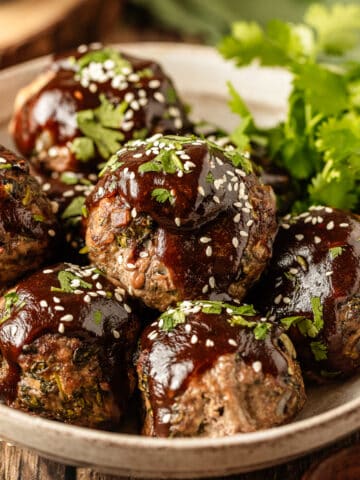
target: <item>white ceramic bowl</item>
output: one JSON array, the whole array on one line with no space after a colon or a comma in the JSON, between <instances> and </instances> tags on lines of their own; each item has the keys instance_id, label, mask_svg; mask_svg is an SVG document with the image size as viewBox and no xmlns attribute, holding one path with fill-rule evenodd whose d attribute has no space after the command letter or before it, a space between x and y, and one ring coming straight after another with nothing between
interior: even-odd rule
<instances>
[{"instance_id":1,"label":"white ceramic bowl","mask_svg":"<svg viewBox=\"0 0 360 480\"><path fill-rule=\"evenodd\" d=\"M158 439L123 433L111 433L71 426L31 416L0 405L0 436L18 444L35 450L44 456L64 463L89 466L106 473L157 478L166 478L218 476L258 469L285 461L331 442L355 430L360 427L360 377L355 377L343 383L314 388L308 391L308 401L300 416L291 424L259 432L218 439ZM127 52L157 60L174 79L183 99L193 106L193 114L226 128L236 125L237 120L228 110L226 81L230 79L247 101L258 122L263 125L269 125L284 117L286 107L286 97L290 89L290 79L286 72L274 69L263 69L253 66L240 70L223 61L213 49L199 46L158 43L128 44L120 47ZM7 132L7 126L17 90L30 81L46 64L48 60L43 58L11 68L0 73L0 142L12 148L12 142Z\"/></svg>"}]
</instances>

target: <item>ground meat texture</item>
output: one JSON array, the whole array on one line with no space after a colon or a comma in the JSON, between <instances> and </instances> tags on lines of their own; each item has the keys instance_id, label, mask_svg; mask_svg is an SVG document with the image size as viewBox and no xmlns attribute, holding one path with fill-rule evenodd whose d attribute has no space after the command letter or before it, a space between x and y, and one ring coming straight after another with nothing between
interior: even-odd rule
<instances>
[{"instance_id":1,"label":"ground meat texture","mask_svg":"<svg viewBox=\"0 0 360 480\"><path fill-rule=\"evenodd\" d=\"M295 359L295 351L288 337L271 324L261 322L260 317L252 316L241 317L244 321L237 324L229 304L225 306L220 313L208 313L212 308L205 302L183 302L178 308L164 314L142 333L137 364L139 387L142 393L145 415L143 433L150 436L171 437L201 436L220 437L242 432L250 432L275 426L289 421L302 409L305 399L304 387L300 369ZM170 325L167 319L175 313L176 322ZM179 311L184 311L185 315L179 324ZM260 324L263 329L261 335L255 326Z\"/></svg>"},{"instance_id":2,"label":"ground meat texture","mask_svg":"<svg viewBox=\"0 0 360 480\"><path fill-rule=\"evenodd\" d=\"M34 274L18 284L14 289L6 293L1 302L0 317L0 348L2 361L0 367L0 395L9 406L49 418L88 427L115 428L125 411L136 382L132 359L139 329L139 321L133 305L126 297L124 291L113 286L93 266L79 267L65 262Z\"/></svg>"},{"instance_id":3,"label":"ground meat texture","mask_svg":"<svg viewBox=\"0 0 360 480\"><path fill-rule=\"evenodd\" d=\"M123 286L130 294L140 298L149 306L163 311L171 304L184 299L203 298L242 298L249 287L260 275L270 256L276 229L274 197L271 188L262 185L252 172L250 162L240 152L228 152L207 141L193 138L157 135L145 141L138 141L125 147L110 162L103 176L86 200L86 243L91 261L102 269L112 281Z\"/></svg>"},{"instance_id":4,"label":"ground meat texture","mask_svg":"<svg viewBox=\"0 0 360 480\"><path fill-rule=\"evenodd\" d=\"M58 226L51 202L41 190L40 186L30 174L27 162L0 145L0 291L8 287L18 279L28 273L38 268L53 256L58 236Z\"/></svg>"},{"instance_id":5,"label":"ground meat texture","mask_svg":"<svg viewBox=\"0 0 360 480\"><path fill-rule=\"evenodd\" d=\"M130 139L146 137L157 132L174 133L188 129L189 125L184 107L179 99L171 80L155 61L131 57L109 48L80 47L76 52L54 60L47 70L26 87L20 91L16 100L11 129L14 140L20 152L29 157L36 167L49 172L54 171L60 172L69 171L96 172L99 164L106 160L125 142Z\"/></svg>"},{"instance_id":6,"label":"ground meat texture","mask_svg":"<svg viewBox=\"0 0 360 480\"><path fill-rule=\"evenodd\" d=\"M287 328L297 350L305 372L312 377L317 379L351 375L358 370L360 363L360 242L360 224L359 217L339 210L317 206L297 216L284 218L274 245L274 253L268 269L252 296L258 307Z\"/></svg>"}]
</instances>

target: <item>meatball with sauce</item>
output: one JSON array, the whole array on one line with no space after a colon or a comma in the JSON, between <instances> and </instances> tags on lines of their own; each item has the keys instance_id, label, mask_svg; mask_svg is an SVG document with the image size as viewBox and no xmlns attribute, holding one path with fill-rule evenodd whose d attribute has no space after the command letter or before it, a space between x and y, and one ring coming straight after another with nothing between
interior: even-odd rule
<instances>
[{"instance_id":1,"label":"meatball with sauce","mask_svg":"<svg viewBox=\"0 0 360 480\"><path fill-rule=\"evenodd\" d=\"M302 409L305 399L304 387L300 369L295 359L295 351L289 338L276 327L260 318L250 305L237 305L208 301L183 301L178 306L163 313L158 320L146 328L141 337L137 363L139 382L146 414L142 433L150 436L169 437L207 436L220 437L242 432L250 432L275 426L289 421Z\"/></svg>"},{"instance_id":2,"label":"meatball with sauce","mask_svg":"<svg viewBox=\"0 0 360 480\"><path fill-rule=\"evenodd\" d=\"M258 279L270 256L277 227L275 217L275 201L271 188L261 184L252 170L251 164L245 156L236 151L226 151L210 142L196 138L156 135L145 141L135 141L124 147L108 163L99 182L86 200L86 243L91 261L101 269L113 282L122 286L131 294L142 299L147 306L163 311L170 305L183 299L206 298L226 299L233 298L241 300L248 288Z\"/></svg>"},{"instance_id":3,"label":"meatball with sauce","mask_svg":"<svg viewBox=\"0 0 360 480\"><path fill-rule=\"evenodd\" d=\"M139 329L139 320L123 290L116 288L103 277L94 266L80 267L66 262L36 273L19 283L2 297L0 311L0 395L9 406L48 418L87 427L110 428L116 427L125 410L136 383L132 359Z\"/></svg>"},{"instance_id":4,"label":"meatball with sauce","mask_svg":"<svg viewBox=\"0 0 360 480\"><path fill-rule=\"evenodd\" d=\"M45 262L53 257L59 229L53 209L53 206L34 177L30 176L27 161L1 146L0 147L0 292L7 288L22 276L38 268Z\"/></svg>"},{"instance_id":5,"label":"meatball with sauce","mask_svg":"<svg viewBox=\"0 0 360 480\"><path fill-rule=\"evenodd\" d=\"M253 298L259 308L265 313L288 329L288 333L295 345L304 370L310 377L317 379L351 375L359 369L360 359L360 217L329 207L315 206L297 216L288 216L283 219L279 232L274 244L274 253L267 272L255 289Z\"/></svg>"},{"instance_id":6,"label":"meatball with sauce","mask_svg":"<svg viewBox=\"0 0 360 480\"><path fill-rule=\"evenodd\" d=\"M54 59L51 65L30 84L20 91L15 102L15 109L11 124L11 131L17 147L21 153L29 157L36 168L47 172L58 171L96 172L100 163L107 160L125 142L131 139L144 138L157 132L174 133L187 129L189 125L184 108L178 97L171 80L164 72L159 64L151 60L137 58L121 53L114 49L96 46L81 46L72 54Z\"/></svg>"}]
</instances>

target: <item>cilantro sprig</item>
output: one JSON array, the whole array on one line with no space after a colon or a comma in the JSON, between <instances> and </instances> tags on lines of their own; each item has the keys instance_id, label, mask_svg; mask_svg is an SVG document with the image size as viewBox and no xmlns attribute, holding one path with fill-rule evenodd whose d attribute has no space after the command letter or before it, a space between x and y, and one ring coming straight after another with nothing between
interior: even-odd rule
<instances>
[{"instance_id":1,"label":"cilantro sprig","mask_svg":"<svg viewBox=\"0 0 360 480\"><path fill-rule=\"evenodd\" d=\"M353 4L328 7L314 4L307 11L303 23L295 24L273 20L264 28L254 22L234 22L230 36L224 38L218 48L225 58L234 60L238 66L244 66L256 59L263 65L284 67L292 73L292 91L288 100L287 118L273 129L259 129L244 102L233 86L229 85L231 109L241 117L241 124L231 133L231 140L241 149L251 149L251 142L266 143L270 155L274 163L287 169L298 185L299 196L293 210L299 211L311 204L323 204L345 209L357 210L360 205L360 65L358 53L360 49L360 6Z\"/></svg>"},{"instance_id":2,"label":"cilantro sprig","mask_svg":"<svg viewBox=\"0 0 360 480\"><path fill-rule=\"evenodd\" d=\"M5 300L3 308L3 314L1 318L0 316L0 324L4 323L5 321L9 319L14 308L18 310L20 310L24 305L25 307L25 301L21 300L17 292L13 291L12 291L5 294L4 295L4 300Z\"/></svg>"},{"instance_id":3,"label":"cilantro sprig","mask_svg":"<svg viewBox=\"0 0 360 480\"><path fill-rule=\"evenodd\" d=\"M280 323L287 329L295 325L303 336L307 336L313 338L317 337L323 328L324 324L323 315L323 308L320 297L312 297L310 301L312 310L312 319L305 317L307 316L300 315L285 317L280 320Z\"/></svg>"},{"instance_id":4,"label":"cilantro sprig","mask_svg":"<svg viewBox=\"0 0 360 480\"><path fill-rule=\"evenodd\" d=\"M92 284L87 282L77 275L69 271L65 270L61 270L58 274L58 280L61 287L56 287L52 286L50 291L54 292L73 293L77 289L81 288L88 289L92 289Z\"/></svg>"}]
</instances>

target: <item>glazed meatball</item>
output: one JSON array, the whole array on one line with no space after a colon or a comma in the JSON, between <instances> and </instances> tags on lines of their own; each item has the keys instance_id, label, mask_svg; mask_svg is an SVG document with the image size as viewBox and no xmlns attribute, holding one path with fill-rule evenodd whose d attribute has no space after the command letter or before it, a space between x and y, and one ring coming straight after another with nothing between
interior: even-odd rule
<instances>
[{"instance_id":1,"label":"glazed meatball","mask_svg":"<svg viewBox=\"0 0 360 480\"><path fill-rule=\"evenodd\" d=\"M130 294L140 298L150 307L163 311L171 304L184 299L205 298L242 298L249 287L260 275L270 256L276 229L274 196L270 187L262 185L252 172L250 162L240 152L223 150L210 142L196 138L157 135L145 141L137 141L126 146L108 163L103 176L87 199L86 206L86 243L91 261L102 269L112 281L126 288Z\"/></svg>"},{"instance_id":2,"label":"glazed meatball","mask_svg":"<svg viewBox=\"0 0 360 480\"><path fill-rule=\"evenodd\" d=\"M14 140L20 152L29 157L35 166L46 171L70 171L96 172L98 164L106 160L125 142L130 139L143 138L156 132L173 133L186 129L189 124L183 107L171 81L156 62L132 57L121 53L111 48L88 47L82 46L74 54L55 59L48 69L20 92L16 100L11 129Z\"/></svg>"},{"instance_id":3,"label":"glazed meatball","mask_svg":"<svg viewBox=\"0 0 360 480\"><path fill-rule=\"evenodd\" d=\"M242 432L250 432L275 426L291 420L302 407L305 400L304 387L300 370L295 358L295 351L289 338L270 323L262 320L249 305L233 305L215 301L185 301L163 313L158 320L145 329L141 337L137 369L146 414L143 433L150 436L168 437L201 436L219 437Z\"/></svg>"},{"instance_id":4,"label":"glazed meatball","mask_svg":"<svg viewBox=\"0 0 360 480\"><path fill-rule=\"evenodd\" d=\"M256 289L253 297L261 309L289 330L289 335L294 342L305 371L312 377L329 377L354 374L360 365L360 240L360 222L358 216L327 207L315 206L300 215L284 219L274 245L274 254L267 272Z\"/></svg>"},{"instance_id":5,"label":"glazed meatball","mask_svg":"<svg viewBox=\"0 0 360 480\"><path fill-rule=\"evenodd\" d=\"M131 303L126 298L123 290L117 289L103 277L95 267L80 267L66 262L36 273L19 283L2 298L0 313L0 394L9 406L48 418L89 427L114 428L118 423L125 410L136 383L132 357L139 329L139 321Z\"/></svg>"},{"instance_id":6,"label":"glazed meatball","mask_svg":"<svg viewBox=\"0 0 360 480\"><path fill-rule=\"evenodd\" d=\"M0 291L3 291L18 279L28 273L38 268L54 255L55 243L58 236L58 226L51 202L41 190L40 186L30 174L27 162L10 151L0 145Z\"/></svg>"}]
</instances>

